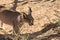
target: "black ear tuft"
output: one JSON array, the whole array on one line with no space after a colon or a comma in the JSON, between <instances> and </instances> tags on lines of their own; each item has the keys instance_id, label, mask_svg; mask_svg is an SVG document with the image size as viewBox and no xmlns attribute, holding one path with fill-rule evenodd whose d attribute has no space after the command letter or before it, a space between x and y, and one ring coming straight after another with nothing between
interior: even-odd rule
<instances>
[{"instance_id":1,"label":"black ear tuft","mask_svg":"<svg viewBox=\"0 0 60 40\"><path fill-rule=\"evenodd\" d=\"M32 12L31 8L29 6L29 11Z\"/></svg>"},{"instance_id":2,"label":"black ear tuft","mask_svg":"<svg viewBox=\"0 0 60 40\"><path fill-rule=\"evenodd\" d=\"M29 8L28 15L31 15L32 11L30 7L27 8Z\"/></svg>"}]
</instances>

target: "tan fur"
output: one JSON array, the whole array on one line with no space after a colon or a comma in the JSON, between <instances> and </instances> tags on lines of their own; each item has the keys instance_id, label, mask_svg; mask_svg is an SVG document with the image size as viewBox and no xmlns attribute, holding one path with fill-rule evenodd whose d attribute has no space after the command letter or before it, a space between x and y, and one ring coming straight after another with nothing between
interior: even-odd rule
<instances>
[{"instance_id":1,"label":"tan fur","mask_svg":"<svg viewBox=\"0 0 60 40\"><path fill-rule=\"evenodd\" d=\"M1 20L1 28L4 22L5 24L12 25L13 26L13 28L17 34L20 26L21 27L25 20L25 22L28 22L29 23L29 25L33 25L33 17L31 16L31 12L32 12L30 7L29 14L28 15L25 13L24 12L20 13L16 11L12 11L7 9L5 7L0 5L0 20ZM19 27L18 27L19 24ZM30 11L31 11L31 12Z\"/></svg>"}]
</instances>

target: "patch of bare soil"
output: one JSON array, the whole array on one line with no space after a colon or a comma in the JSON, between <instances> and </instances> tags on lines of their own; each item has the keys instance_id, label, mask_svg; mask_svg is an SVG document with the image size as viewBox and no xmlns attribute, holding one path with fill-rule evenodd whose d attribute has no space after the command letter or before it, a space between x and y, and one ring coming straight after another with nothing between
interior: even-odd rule
<instances>
[{"instance_id":1,"label":"patch of bare soil","mask_svg":"<svg viewBox=\"0 0 60 40\"><path fill-rule=\"evenodd\" d=\"M28 10L30 9L28 7L31 7L32 10L32 15L34 19L34 25L30 26L28 25L28 23L24 23L24 25L22 25L22 27L20 28L20 32L21 34L25 35L25 34L30 34L30 37L35 37L36 36L36 37L46 37L47 35L48 39L46 38L46 40L59 40L60 39L60 34L58 34L59 35L59 37L54 37L54 38L53 37L50 37L53 34L54 36L55 34L60 33L60 27L56 26L58 24L56 23L60 17L60 0L34 0L32 1L32 0L25 0L24 2L23 0L21 1L22 2L17 4L17 8L16 9L18 12L25 12L26 14L28 14ZM5 6L10 9L11 7L13 7L13 3L12 3L13 1L12 0L9 0L9 1L8 0L4 1L2 0L0 2L1 5L6 4ZM13 29L11 25L3 24L4 30L6 31L7 34L10 34L13 33L10 30L13 30ZM0 32L1 34L4 34L4 32ZM41 40L45 40L45 39L41 39ZM58 14L56 15L56 14ZM1 22L0 22L1 23ZM55 23L56 23L56 24ZM0 25L1 25L1 24Z\"/></svg>"}]
</instances>

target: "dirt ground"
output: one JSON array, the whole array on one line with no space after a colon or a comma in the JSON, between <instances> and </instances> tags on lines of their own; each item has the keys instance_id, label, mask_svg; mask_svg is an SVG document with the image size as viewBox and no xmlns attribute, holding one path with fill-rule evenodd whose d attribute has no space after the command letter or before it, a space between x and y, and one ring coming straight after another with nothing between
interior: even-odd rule
<instances>
[{"instance_id":1,"label":"dirt ground","mask_svg":"<svg viewBox=\"0 0 60 40\"><path fill-rule=\"evenodd\" d=\"M52 22L52 23L56 23L58 21L57 19L58 19L59 17L55 16L55 14L58 14L60 16L60 0L21 0L21 1L25 1L20 3L19 2L16 9L18 12L24 12L28 14L27 12L28 12L29 9L28 9L28 7L31 7L32 10L32 15L34 19L34 25L31 26L29 26L28 23L24 23L24 25L20 28L20 32L21 34L31 33L31 34L35 32L41 31L42 29L46 27L43 25L48 24ZM8 1L8 0L0 0L0 5L6 4L5 6L10 9L11 7L13 7L13 4L11 4L14 0L10 0ZM13 29L11 25L3 24L4 29L9 35L11 32L8 32ZM44 37L46 35L56 34L56 32L52 31L52 29L45 33L45 34L43 34ZM28 2L28 3L24 4L24 2ZM4 32L0 32L2 34L3 33L4 34ZM0 23L1 23L1 20ZM31 1L33 1L31 2ZM42 36L40 35L40 36ZM20 1L20 0L19 0ZM39 36L38 36L39 37ZM53 39L52 40L53 40Z\"/></svg>"}]
</instances>

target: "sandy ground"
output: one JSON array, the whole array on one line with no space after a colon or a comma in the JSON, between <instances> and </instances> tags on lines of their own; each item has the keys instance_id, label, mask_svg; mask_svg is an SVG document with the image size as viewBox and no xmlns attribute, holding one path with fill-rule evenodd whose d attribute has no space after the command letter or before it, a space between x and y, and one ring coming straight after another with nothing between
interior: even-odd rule
<instances>
[{"instance_id":1,"label":"sandy ground","mask_svg":"<svg viewBox=\"0 0 60 40\"><path fill-rule=\"evenodd\" d=\"M50 23L51 22L55 23L57 20L59 18L57 16L54 15L57 14L60 16L60 0L56 0L54 2L52 2L54 0L46 1L46 0L43 0L42 1L40 0L40 1L36 1L36 2L29 2L32 0L28 1L28 3L24 5L22 5L23 4L23 2L22 3L18 3L18 5L16 9L19 12L24 12L28 14L27 12L28 12L28 7L31 7L32 10L32 15L34 19L34 25L31 26L28 25L28 23L24 23L24 25L20 28L20 32L21 34L32 33L42 30L44 27L44 25ZM11 8L12 7L12 4L9 4L12 3L14 1L10 0L8 1L8 0L5 1L1 0L0 3L2 6L3 4L7 4L5 5L7 8ZM9 35L11 32L8 32L13 29L11 25L3 24L4 29ZM49 32L46 33L49 34L51 32L51 34L54 32L51 30ZM3 33L4 34L4 32L0 32L2 34ZM2 22L0 21L0 23ZM34 0L33 0L34 1ZM52 32L51 31L52 31ZM45 35L46 35L46 34Z\"/></svg>"}]
</instances>

